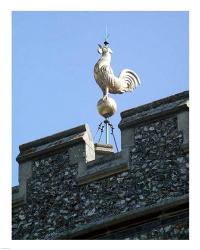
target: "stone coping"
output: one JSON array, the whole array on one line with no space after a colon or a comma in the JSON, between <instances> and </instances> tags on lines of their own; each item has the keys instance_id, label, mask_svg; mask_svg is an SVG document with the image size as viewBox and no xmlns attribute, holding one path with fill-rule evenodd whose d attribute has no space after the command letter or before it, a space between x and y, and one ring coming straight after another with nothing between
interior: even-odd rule
<instances>
[{"instance_id":1,"label":"stone coping","mask_svg":"<svg viewBox=\"0 0 200 250\"><path fill-rule=\"evenodd\" d=\"M93 161L87 163L86 166L85 170L81 175L79 174L77 178L79 186L80 185L87 184L92 182L96 180L99 180L106 177L114 175L114 174L123 172L128 170L128 161L127 152L121 151L123 152L116 153L111 154L102 158L97 159Z\"/></svg>"},{"instance_id":2,"label":"stone coping","mask_svg":"<svg viewBox=\"0 0 200 250\"><path fill-rule=\"evenodd\" d=\"M13 209L17 207L22 207L25 203L26 205L26 203L23 197L19 196L20 197L13 197L12 202L12 209Z\"/></svg>"},{"instance_id":3,"label":"stone coping","mask_svg":"<svg viewBox=\"0 0 200 250\"><path fill-rule=\"evenodd\" d=\"M20 152L16 159L19 163L23 162L28 160L39 156L43 156L48 153L52 151L58 151L58 150L63 148L64 147L71 146L77 143L85 142L85 138L84 137L85 133L91 134L90 133L89 126L86 124L80 126L51 135L25 144L23 144L19 146Z\"/></svg>"},{"instance_id":4,"label":"stone coping","mask_svg":"<svg viewBox=\"0 0 200 250\"><path fill-rule=\"evenodd\" d=\"M12 190L13 195L14 193L18 193L19 191L19 186L14 186L13 185Z\"/></svg>"},{"instance_id":5,"label":"stone coping","mask_svg":"<svg viewBox=\"0 0 200 250\"><path fill-rule=\"evenodd\" d=\"M106 157L96 159L92 161L88 162L87 163L87 168L89 169L95 166L100 165L107 163L111 161L120 159L122 156L122 152L117 152L119 153L115 153L104 156Z\"/></svg>"},{"instance_id":6,"label":"stone coping","mask_svg":"<svg viewBox=\"0 0 200 250\"><path fill-rule=\"evenodd\" d=\"M105 144L95 143L95 145L94 143L95 147L96 147L104 148L113 149L113 146L110 144Z\"/></svg>"},{"instance_id":7,"label":"stone coping","mask_svg":"<svg viewBox=\"0 0 200 250\"><path fill-rule=\"evenodd\" d=\"M114 154L113 150L113 146L110 144L100 144L96 143L94 144L95 150L96 159L97 158L104 156L102 157L104 157L109 154Z\"/></svg>"},{"instance_id":8,"label":"stone coping","mask_svg":"<svg viewBox=\"0 0 200 250\"><path fill-rule=\"evenodd\" d=\"M77 134L84 132L89 129L89 128L88 124L82 124L82 125L72 128L71 129L56 133L52 135L48 136L23 144L19 146L20 152L26 151L31 148L40 146L44 144L58 140L63 138L66 137Z\"/></svg>"},{"instance_id":9,"label":"stone coping","mask_svg":"<svg viewBox=\"0 0 200 250\"><path fill-rule=\"evenodd\" d=\"M88 235L97 231L111 228L117 225L117 226L123 223L130 223L135 224L133 223L138 221L143 222L143 219L147 219L149 216L151 219L161 219L168 216L169 213L176 213L180 210L186 209L188 212L189 206L189 195L187 194L180 197L173 198L169 199L166 199L156 204L151 205L151 206L140 208L126 212L122 214L117 215L105 218L95 222L90 223L86 225L78 226L80 227L73 229L75 230L67 230L59 235L56 239L77 239L83 237L84 239L84 235Z\"/></svg>"},{"instance_id":10,"label":"stone coping","mask_svg":"<svg viewBox=\"0 0 200 250\"><path fill-rule=\"evenodd\" d=\"M147 110L156 108L162 105L172 103L178 101L176 100L184 99L188 99L189 97L189 91L185 91L174 95L154 101L150 103L145 104L138 107L134 108L121 112L121 118L125 118L125 117L139 113Z\"/></svg>"},{"instance_id":11,"label":"stone coping","mask_svg":"<svg viewBox=\"0 0 200 250\"><path fill-rule=\"evenodd\" d=\"M24 205L25 203L24 197L23 197L19 191L19 186L16 186L12 187L12 208L18 207Z\"/></svg>"},{"instance_id":12,"label":"stone coping","mask_svg":"<svg viewBox=\"0 0 200 250\"><path fill-rule=\"evenodd\" d=\"M182 143L182 148L185 153L189 153L189 143L184 143L183 145Z\"/></svg>"},{"instance_id":13,"label":"stone coping","mask_svg":"<svg viewBox=\"0 0 200 250\"><path fill-rule=\"evenodd\" d=\"M163 117L161 116L166 116L171 115L184 110L188 110L189 91L184 91L184 92L165 98L144 105L128 110L125 111L121 113L121 117L122 119L118 126L120 129L136 125L140 123L146 123L151 120L161 119Z\"/></svg>"}]
</instances>

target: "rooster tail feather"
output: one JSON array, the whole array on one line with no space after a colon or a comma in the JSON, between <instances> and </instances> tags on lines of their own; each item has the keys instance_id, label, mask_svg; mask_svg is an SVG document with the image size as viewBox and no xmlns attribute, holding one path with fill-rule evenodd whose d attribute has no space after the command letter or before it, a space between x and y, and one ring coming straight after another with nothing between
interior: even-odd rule
<instances>
[{"instance_id":1,"label":"rooster tail feather","mask_svg":"<svg viewBox=\"0 0 200 250\"><path fill-rule=\"evenodd\" d=\"M125 92L130 91L130 92L134 90L138 85L139 83L140 85L140 80L136 73L131 70L127 69L125 69L120 73L119 78L119 79L121 83L121 91Z\"/></svg>"}]
</instances>

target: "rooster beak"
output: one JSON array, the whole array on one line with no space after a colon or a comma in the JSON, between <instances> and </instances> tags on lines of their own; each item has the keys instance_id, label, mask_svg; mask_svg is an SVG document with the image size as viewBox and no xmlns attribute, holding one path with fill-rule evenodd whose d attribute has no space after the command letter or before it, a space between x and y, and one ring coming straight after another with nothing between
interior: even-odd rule
<instances>
[{"instance_id":1,"label":"rooster beak","mask_svg":"<svg viewBox=\"0 0 200 250\"><path fill-rule=\"evenodd\" d=\"M102 54L102 49L100 47L98 50L99 55L100 54Z\"/></svg>"},{"instance_id":2,"label":"rooster beak","mask_svg":"<svg viewBox=\"0 0 200 250\"><path fill-rule=\"evenodd\" d=\"M98 50L98 53L101 54L102 54L102 47L99 43L98 45L99 46Z\"/></svg>"}]
</instances>

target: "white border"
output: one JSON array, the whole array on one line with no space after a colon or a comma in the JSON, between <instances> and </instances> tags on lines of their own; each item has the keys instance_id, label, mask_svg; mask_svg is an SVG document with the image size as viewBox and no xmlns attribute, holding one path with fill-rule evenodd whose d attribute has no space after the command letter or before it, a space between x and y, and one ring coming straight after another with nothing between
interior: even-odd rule
<instances>
[{"instance_id":1,"label":"white border","mask_svg":"<svg viewBox=\"0 0 200 250\"><path fill-rule=\"evenodd\" d=\"M198 116L198 105L199 94L198 90L193 90L200 84L199 77L199 64L200 57L199 52L200 40L198 36L199 30L198 26L199 20L198 1L168 0L125 0L121 1L113 0L102 0L98 1L90 0L75 0L71 1L57 0L53 1L37 0L0 0L0 30L1 34L0 43L0 89L1 131L1 139L0 152L3 153L3 161L1 161L0 188L1 208L0 219L1 227L0 238L0 249L6 248L19 249L35 249L35 247L49 247L53 249L58 248L66 249L70 243L73 243L73 249L78 242L64 241L35 241L10 241L11 237L10 225L11 219L11 207L10 203L11 199L10 191L11 181L11 95L11 11L46 11L87 10L91 11L96 10L110 10L121 11L125 10L144 11L151 11L155 10L164 11L190 11L190 34L192 38L190 42L190 85L191 117L190 128L191 154L190 166L194 169L190 173L190 184L192 192L190 196L192 212L190 212L191 221L191 225L195 225L195 221L199 222L199 207L198 203L199 198L198 193L198 182L199 176L197 172L200 167L195 165L198 161L198 146L193 145L193 139L198 138L199 130L199 125L195 117ZM179 244L179 247L187 249L190 243L198 240L198 224L196 224L196 228L192 226L190 230L190 241L178 241L178 243L174 241L156 241L132 241L131 245L141 248L143 246L150 248L162 247L162 249L168 249L171 244ZM97 243L94 241L84 241L87 247L102 248L103 241ZM125 242L116 241L120 248L124 246ZM113 241L106 241L107 247L113 247L108 245L113 243ZM79 247L84 247L79 244Z\"/></svg>"},{"instance_id":2,"label":"white border","mask_svg":"<svg viewBox=\"0 0 200 250\"><path fill-rule=\"evenodd\" d=\"M189 0L181 0L181 5L179 0L122 0L124 1L118 0L100 0L102 1L94 0L83 0L85 1L79 0L68 1L58 0L47 0L49 1L41 0L28 0L30 1L22 0L4 0L6 7L12 10L18 11L21 10L27 11L28 10L50 10L54 11L67 10L82 10L80 11L88 10L92 11L97 10L99 11L104 10L116 10L120 11L124 10L148 10L146 11L155 10L187 10L190 8L191 4Z\"/></svg>"}]
</instances>

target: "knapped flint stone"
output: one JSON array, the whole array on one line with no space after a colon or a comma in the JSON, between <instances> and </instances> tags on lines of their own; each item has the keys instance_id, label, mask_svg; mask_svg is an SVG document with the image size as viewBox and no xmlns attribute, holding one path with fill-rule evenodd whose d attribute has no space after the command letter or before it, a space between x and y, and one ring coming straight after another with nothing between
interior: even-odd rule
<instances>
[{"instance_id":1,"label":"knapped flint stone","mask_svg":"<svg viewBox=\"0 0 200 250\"><path fill-rule=\"evenodd\" d=\"M87 214L88 216L92 216L95 212L96 211L94 207L93 209L88 212Z\"/></svg>"},{"instance_id":2,"label":"knapped flint stone","mask_svg":"<svg viewBox=\"0 0 200 250\"><path fill-rule=\"evenodd\" d=\"M19 215L19 219L22 220L26 219L25 218L25 215Z\"/></svg>"},{"instance_id":3,"label":"knapped flint stone","mask_svg":"<svg viewBox=\"0 0 200 250\"><path fill-rule=\"evenodd\" d=\"M134 146L131 151L133 154L136 150L136 148Z\"/></svg>"},{"instance_id":4,"label":"knapped flint stone","mask_svg":"<svg viewBox=\"0 0 200 250\"><path fill-rule=\"evenodd\" d=\"M121 174L121 177L126 177L128 174L128 172L125 172Z\"/></svg>"},{"instance_id":5,"label":"knapped flint stone","mask_svg":"<svg viewBox=\"0 0 200 250\"><path fill-rule=\"evenodd\" d=\"M144 199L144 196L143 195L139 195L139 199L142 200Z\"/></svg>"},{"instance_id":6,"label":"knapped flint stone","mask_svg":"<svg viewBox=\"0 0 200 250\"><path fill-rule=\"evenodd\" d=\"M62 214L68 214L68 211L66 210L60 210L59 212Z\"/></svg>"},{"instance_id":7,"label":"knapped flint stone","mask_svg":"<svg viewBox=\"0 0 200 250\"><path fill-rule=\"evenodd\" d=\"M165 227L164 230L165 232L169 232L170 231L172 226L170 225L169 225Z\"/></svg>"},{"instance_id":8,"label":"knapped flint stone","mask_svg":"<svg viewBox=\"0 0 200 250\"><path fill-rule=\"evenodd\" d=\"M124 191L120 193L117 195L121 198L123 198L125 196L126 192Z\"/></svg>"},{"instance_id":9,"label":"knapped flint stone","mask_svg":"<svg viewBox=\"0 0 200 250\"><path fill-rule=\"evenodd\" d=\"M177 160L179 163L183 163L185 161L184 157L178 157Z\"/></svg>"},{"instance_id":10,"label":"knapped flint stone","mask_svg":"<svg viewBox=\"0 0 200 250\"><path fill-rule=\"evenodd\" d=\"M141 240L146 240L147 239L147 235L142 234L140 237Z\"/></svg>"},{"instance_id":11,"label":"knapped flint stone","mask_svg":"<svg viewBox=\"0 0 200 250\"><path fill-rule=\"evenodd\" d=\"M154 131L156 129L153 127L149 127L149 131Z\"/></svg>"}]
</instances>

